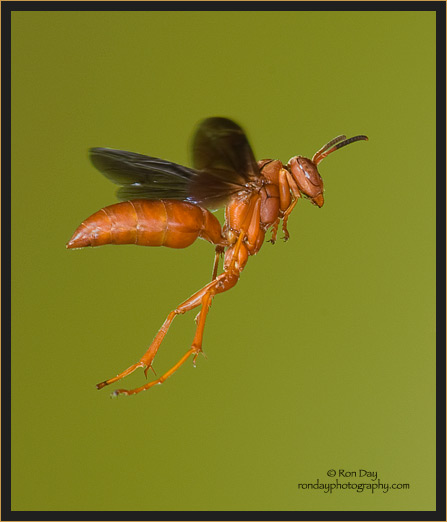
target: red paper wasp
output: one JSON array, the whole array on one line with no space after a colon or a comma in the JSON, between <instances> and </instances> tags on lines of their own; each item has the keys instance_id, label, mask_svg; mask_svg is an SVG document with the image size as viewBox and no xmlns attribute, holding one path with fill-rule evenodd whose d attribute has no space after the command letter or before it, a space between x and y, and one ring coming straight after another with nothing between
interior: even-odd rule
<instances>
[{"instance_id":1,"label":"red paper wasp","mask_svg":"<svg viewBox=\"0 0 447 522\"><path fill-rule=\"evenodd\" d=\"M258 253L264 241L266 232L271 228L272 234L271 243L275 242L280 221L287 241L287 219L300 198L305 197L320 208L323 204L323 181L317 169L320 162L331 153L357 140L367 140L367 136L361 135L348 139L344 135L336 137L316 152L312 159L295 155L285 165L279 160L266 159L257 162L242 128L230 119L215 117L204 120L199 124L193 140L193 169L167 161L130 152L104 148L94 148L90 150L91 161L98 170L113 182L122 186L117 193L122 202L103 208L85 220L78 228L66 248L76 248L109 244L133 244L145 246L165 246L173 248L184 248L190 245L199 237L215 245L215 253L212 280L170 313L147 351L140 360L118 375L97 385L98 389L122 379L141 366L146 375L173 319L178 315L200 306L196 331L191 347L175 365L159 378L133 390L117 389L114 394L136 394L166 380L192 355L194 363L201 350L204 327L208 311L215 295L227 291L237 283L249 257ZM225 205L225 221L223 228L210 210ZM220 254L224 254L223 273L217 275Z\"/></svg>"}]
</instances>

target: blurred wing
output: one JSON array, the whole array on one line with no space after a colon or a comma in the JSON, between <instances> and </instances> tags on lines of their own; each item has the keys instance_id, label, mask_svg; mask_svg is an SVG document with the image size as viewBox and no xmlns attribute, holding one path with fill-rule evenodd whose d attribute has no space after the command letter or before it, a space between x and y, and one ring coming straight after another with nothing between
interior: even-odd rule
<instances>
[{"instance_id":1,"label":"blurred wing","mask_svg":"<svg viewBox=\"0 0 447 522\"><path fill-rule=\"evenodd\" d=\"M232 194L238 191L243 187L227 181L216 171L205 172L190 168L164 160L131 152L105 148L92 148L89 152L92 163L103 175L113 182L121 186L117 192L117 196L120 200L141 199L174 199L187 201L211 208L216 208L225 203ZM200 186L203 179L209 181L204 188Z\"/></svg>"},{"instance_id":2,"label":"blurred wing","mask_svg":"<svg viewBox=\"0 0 447 522\"><path fill-rule=\"evenodd\" d=\"M193 166L199 170L213 170L218 171L219 175L231 182L242 185L259 176L259 172L254 155L247 138L241 127L231 120L219 117L207 118L200 123L193 139L192 149L193 157Z\"/></svg>"}]
</instances>

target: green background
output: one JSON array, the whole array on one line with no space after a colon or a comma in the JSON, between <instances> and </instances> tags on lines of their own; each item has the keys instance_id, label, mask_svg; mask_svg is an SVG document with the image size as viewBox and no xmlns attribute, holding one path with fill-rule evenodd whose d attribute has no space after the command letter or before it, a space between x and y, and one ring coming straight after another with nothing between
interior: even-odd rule
<instances>
[{"instance_id":1,"label":"green background","mask_svg":"<svg viewBox=\"0 0 447 522\"><path fill-rule=\"evenodd\" d=\"M66 12L18 12L12 14L12 507L21 510L433 510L435 503L435 14L427 12ZM327 201L322 209L300 201L289 220L290 242L264 245L258 256L250 260L237 287L215 299L207 321L203 357L194 369L190 361L163 385L135 397L109 400L109 388L98 392L94 385L138 361L170 310L210 280L214 248L202 240L185 250L153 249L127 246L67 251L64 246L83 219L115 200L115 187L91 167L86 152L90 146L105 146L143 153L190 165L189 140L197 120L216 115L233 118L245 127L258 159L310 155L337 134L367 134L371 141L357 143L330 156L320 166ZM382 483L409 483L410 490L363 492L298 490L297 483L333 482L341 471L375 470ZM190 347L194 332L194 311L176 319L155 361L156 372L163 373ZM125 379L125 388L144 383L142 370ZM331 468L338 474L331 480L326 474ZM351 482L373 483L357 476Z\"/></svg>"}]
</instances>

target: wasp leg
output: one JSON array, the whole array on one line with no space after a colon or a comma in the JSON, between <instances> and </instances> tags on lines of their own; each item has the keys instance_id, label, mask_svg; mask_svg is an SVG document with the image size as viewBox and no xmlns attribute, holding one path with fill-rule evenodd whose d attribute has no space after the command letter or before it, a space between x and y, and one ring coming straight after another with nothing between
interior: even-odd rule
<instances>
[{"instance_id":1,"label":"wasp leg","mask_svg":"<svg viewBox=\"0 0 447 522\"><path fill-rule=\"evenodd\" d=\"M201 350L203 332L207 314L213 298L215 294L223 292L233 287L238 281L240 274L239 270L232 267L196 293L170 313L154 339L151 345L140 361L130 367L126 370L114 377L98 384L96 388L100 389L121 379L132 373L138 368L143 367L146 377L148 369L152 367L152 362L172 322L177 315L182 314L199 306L203 305L198 320L195 337L191 348L176 365L159 379L136 389L140 391L147 389L155 384L162 382L179 368L193 352L195 354L194 361ZM134 390L129 391L123 390L118 390L117 393L133 394L138 392Z\"/></svg>"},{"instance_id":2,"label":"wasp leg","mask_svg":"<svg viewBox=\"0 0 447 522\"><path fill-rule=\"evenodd\" d=\"M176 316L194 308L200 305L200 299L197 298L197 294L195 294L168 315L165 321L152 342L149 348L140 360L116 376L100 383L96 385L97 389L101 389L107 385L109 385L127 376L132 373L138 368L144 368L145 375L147 376L147 371L152 367L152 363L158 350L160 345L168 331L169 327ZM203 290L207 288L208 284Z\"/></svg>"},{"instance_id":3,"label":"wasp leg","mask_svg":"<svg viewBox=\"0 0 447 522\"><path fill-rule=\"evenodd\" d=\"M290 238L287 228L287 222L289 216L301 195L297 183L286 169L281 169L279 178L280 182L280 209L284 212L283 219L282 229L284 233L284 241L286 241ZM290 191L293 195L291 197Z\"/></svg>"},{"instance_id":4,"label":"wasp leg","mask_svg":"<svg viewBox=\"0 0 447 522\"><path fill-rule=\"evenodd\" d=\"M160 378L134 390L119 390L114 394L134 394L147 389L154 385L162 382L178 369L188 358L193 353L195 354L194 363L201 349L204 327L208 310L211 304L214 295L227 291L235 285L239 279L243 266L237 267L237 261L239 254L245 235L245 231L240 231L239 237L232 249L229 265L225 267L225 272L220 275L180 305L173 311L169 314L153 341L151 345L139 362L133 365L126 370L115 377L102 382L97 385L98 390L117 381L130 374L138 368L143 366L146 377L148 369L152 367L152 362L172 322L177 315L182 314L199 306L202 305L201 311L198 315L197 328L191 349L181 358L179 362Z\"/></svg>"},{"instance_id":5,"label":"wasp leg","mask_svg":"<svg viewBox=\"0 0 447 522\"><path fill-rule=\"evenodd\" d=\"M212 279L213 280L215 280L217 276L218 267L219 263L219 260L225 249L225 248L219 245L217 245L215 251L215 257L213 266Z\"/></svg>"},{"instance_id":6,"label":"wasp leg","mask_svg":"<svg viewBox=\"0 0 447 522\"><path fill-rule=\"evenodd\" d=\"M271 239L270 239L267 241L275 245L277 235L278 227L280 222L280 218L278 217L272 226L272 232Z\"/></svg>"},{"instance_id":7,"label":"wasp leg","mask_svg":"<svg viewBox=\"0 0 447 522\"><path fill-rule=\"evenodd\" d=\"M169 377L194 353L193 361L194 365L198 355L202 350L203 335L207 314L213 298L215 294L223 292L231 288L237 283L240 274L238 270L232 270L223 274L176 309L173 313L183 313L188 310L197 307L201 302L202 306L199 316L197 328L191 348L185 354L174 366L159 378L140 387L131 390L119 389L114 391L112 395L116 396L121 394L126 395L133 395L146 390L157 384L161 384ZM162 341L162 336L157 348ZM147 366L145 372L147 372Z\"/></svg>"},{"instance_id":8,"label":"wasp leg","mask_svg":"<svg viewBox=\"0 0 447 522\"><path fill-rule=\"evenodd\" d=\"M198 355L202 351L201 348L204 328L207 312L211 304L212 298L213 297L209 291L203 298L202 303L202 310L201 308L199 323L197 327L196 332L192 346L178 362L169 370L159 378L140 387L130 390L119 389L114 391L111 395L116 396L121 394L128 395L133 395L146 390L157 384L161 384L169 377L193 354L194 354L193 362L195 366L195 361Z\"/></svg>"},{"instance_id":9,"label":"wasp leg","mask_svg":"<svg viewBox=\"0 0 447 522\"><path fill-rule=\"evenodd\" d=\"M286 211L284 213L283 220L282 229L285 235L284 236L284 241L288 240L290 236L288 231L287 228L287 222L290 214L297 203L299 199L294 199L294 200L290 205Z\"/></svg>"},{"instance_id":10,"label":"wasp leg","mask_svg":"<svg viewBox=\"0 0 447 522\"><path fill-rule=\"evenodd\" d=\"M131 390L119 389L112 392L112 397L117 396L121 394L126 395L133 395L146 390L153 386L157 384L161 384L181 366L189 357L194 351L192 347L169 371L164 374L158 379L150 382L140 387Z\"/></svg>"}]
</instances>

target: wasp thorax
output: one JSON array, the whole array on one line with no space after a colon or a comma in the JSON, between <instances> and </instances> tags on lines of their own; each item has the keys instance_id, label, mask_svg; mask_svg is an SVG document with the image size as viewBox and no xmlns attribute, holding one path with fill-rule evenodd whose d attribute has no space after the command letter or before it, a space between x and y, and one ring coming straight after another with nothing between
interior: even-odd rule
<instances>
[{"instance_id":1,"label":"wasp thorax","mask_svg":"<svg viewBox=\"0 0 447 522\"><path fill-rule=\"evenodd\" d=\"M309 159L301 156L297 156L290 159L288 163L288 167L293 177L297 184L299 189L303 194L311 199L312 203L320 207L324 204L323 190L324 192L323 181L319 173L315 164Z\"/></svg>"}]
</instances>

